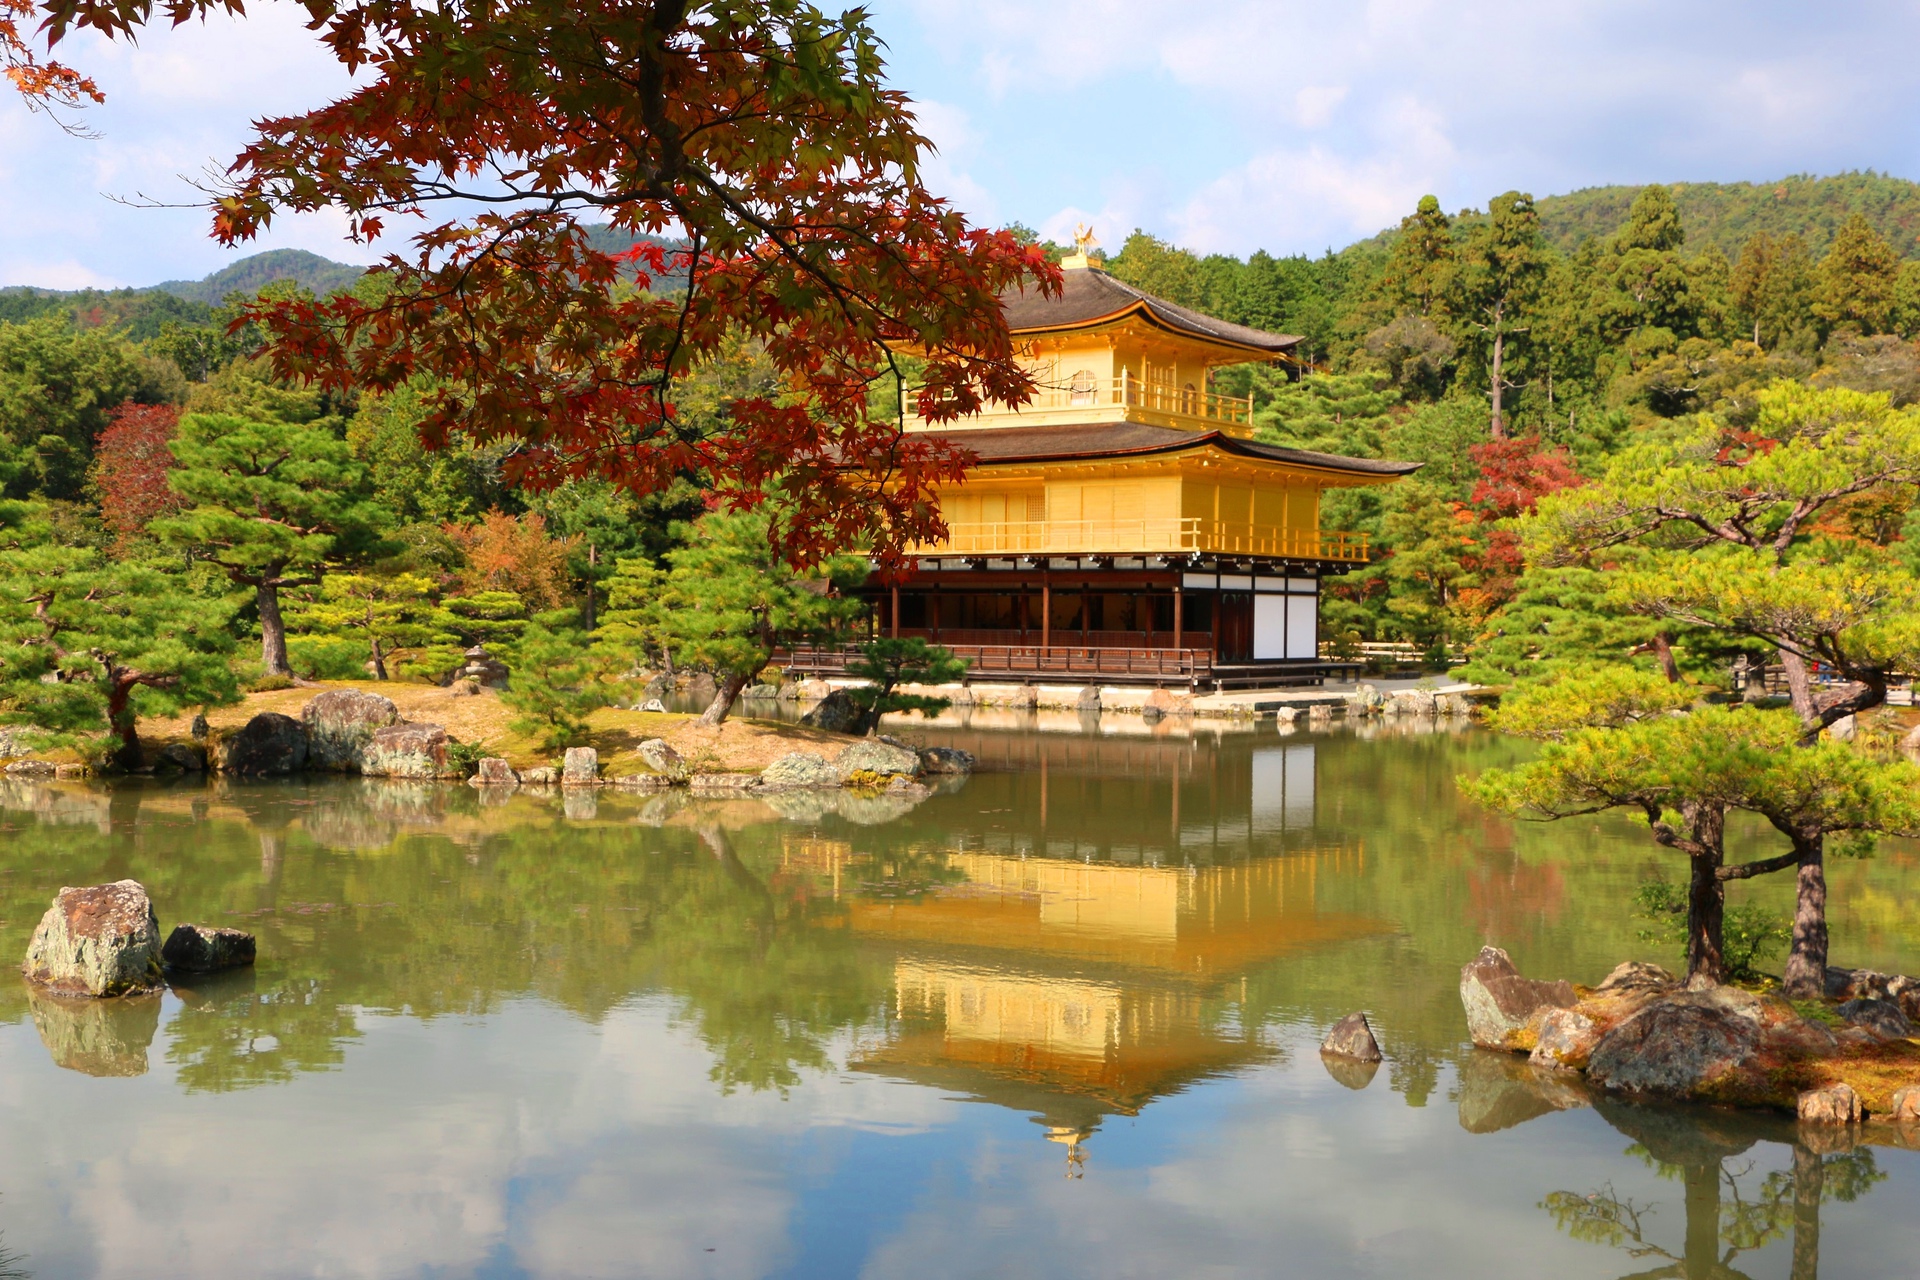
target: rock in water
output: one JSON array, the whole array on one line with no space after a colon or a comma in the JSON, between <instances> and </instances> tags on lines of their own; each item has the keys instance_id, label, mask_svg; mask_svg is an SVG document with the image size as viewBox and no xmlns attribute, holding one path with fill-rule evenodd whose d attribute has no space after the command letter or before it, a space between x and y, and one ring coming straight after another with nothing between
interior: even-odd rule
<instances>
[{"instance_id":1,"label":"rock in water","mask_svg":"<svg viewBox=\"0 0 1920 1280\"><path fill-rule=\"evenodd\" d=\"M571 747L566 750L561 776L562 786L591 786L597 783L599 769L597 751L590 747Z\"/></svg>"},{"instance_id":2,"label":"rock in water","mask_svg":"<svg viewBox=\"0 0 1920 1280\"><path fill-rule=\"evenodd\" d=\"M319 694L305 705L300 716L306 731L310 768L342 772L360 772L362 752L378 730L402 722L396 704L384 696L350 689L332 689Z\"/></svg>"},{"instance_id":3,"label":"rock in water","mask_svg":"<svg viewBox=\"0 0 1920 1280\"><path fill-rule=\"evenodd\" d=\"M532 786L550 786L558 782L559 771L550 766L537 766L520 773L520 782Z\"/></svg>"},{"instance_id":4,"label":"rock in water","mask_svg":"<svg viewBox=\"0 0 1920 1280\"><path fill-rule=\"evenodd\" d=\"M1904 1086L1894 1091L1891 1097L1887 1118L1898 1124L1908 1124L1920 1122L1920 1086Z\"/></svg>"},{"instance_id":5,"label":"rock in water","mask_svg":"<svg viewBox=\"0 0 1920 1280\"><path fill-rule=\"evenodd\" d=\"M159 753L158 766L186 772L202 772L206 768L205 750L196 744L175 742L165 745Z\"/></svg>"},{"instance_id":6,"label":"rock in water","mask_svg":"<svg viewBox=\"0 0 1920 1280\"><path fill-rule=\"evenodd\" d=\"M864 711L845 690L832 690L801 718L800 724L829 732L847 734L857 732L863 727Z\"/></svg>"},{"instance_id":7,"label":"rock in water","mask_svg":"<svg viewBox=\"0 0 1920 1280\"><path fill-rule=\"evenodd\" d=\"M1182 715L1191 715L1194 711L1194 700L1192 694L1178 693L1162 688L1156 688L1149 694L1143 707L1143 713L1150 712L1163 716Z\"/></svg>"},{"instance_id":8,"label":"rock in water","mask_svg":"<svg viewBox=\"0 0 1920 1280\"><path fill-rule=\"evenodd\" d=\"M183 924L176 927L168 937L161 953L167 969L193 973L206 973L251 965L255 962L256 942L253 935L240 930Z\"/></svg>"},{"instance_id":9,"label":"rock in water","mask_svg":"<svg viewBox=\"0 0 1920 1280\"><path fill-rule=\"evenodd\" d=\"M977 765L977 758L971 753L961 749L944 747L928 747L918 752L924 773L935 775L969 775Z\"/></svg>"},{"instance_id":10,"label":"rock in water","mask_svg":"<svg viewBox=\"0 0 1920 1280\"><path fill-rule=\"evenodd\" d=\"M1485 1048L1515 1050L1527 1047L1522 1034L1537 1011L1547 1007L1571 1008L1577 1000L1571 984L1563 980L1551 982L1522 978L1504 950L1486 945L1475 959L1461 970L1460 993L1473 1043Z\"/></svg>"},{"instance_id":11,"label":"rock in water","mask_svg":"<svg viewBox=\"0 0 1920 1280\"><path fill-rule=\"evenodd\" d=\"M377 729L361 751L361 772L368 776L428 779L446 776L450 772L447 760L448 736L443 726L402 722Z\"/></svg>"},{"instance_id":12,"label":"rock in water","mask_svg":"<svg viewBox=\"0 0 1920 1280\"><path fill-rule=\"evenodd\" d=\"M1881 998L1862 998L1848 1001L1838 1006L1836 1012L1852 1024L1866 1027L1890 1039L1904 1039L1915 1035L1915 1027L1900 1005L1889 999Z\"/></svg>"},{"instance_id":13,"label":"rock in water","mask_svg":"<svg viewBox=\"0 0 1920 1280\"><path fill-rule=\"evenodd\" d=\"M144 887L131 879L110 884L78 888L62 888L32 937L23 968L26 978L63 994L103 997L152 990L163 981L158 919Z\"/></svg>"},{"instance_id":14,"label":"rock in water","mask_svg":"<svg viewBox=\"0 0 1920 1280\"><path fill-rule=\"evenodd\" d=\"M1380 1062L1359 1060L1339 1055L1322 1053L1321 1060L1324 1068L1332 1079L1343 1087L1355 1091L1362 1091L1369 1085L1380 1069Z\"/></svg>"},{"instance_id":15,"label":"rock in water","mask_svg":"<svg viewBox=\"0 0 1920 1280\"><path fill-rule=\"evenodd\" d=\"M1348 1015L1335 1024L1321 1044L1320 1050L1323 1055L1333 1055L1365 1062L1379 1062L1383 1056L1364 1012L1356 1012Z\"/></svg>"},{"instance_id":16,"label":"rock in water","mask_svg":"<svg viewBox=\"0 0 1920 1280\"><path fill-rule=\"evenodd\" d=\"M662 739L655 738L642 741L636 749L636 753L649 769L673 782L685 782L690 775L690 770L684 759L672 746Z\"/></svg>"},{"instance_id":17,"label":"rock in water","mask_svg":"<svg viewBox=\"0 0 1920 1280\"><path fill-rule=\"evenodd\" d=\"M309 757L306 732L300 722L280 713L264 712L253 716L244 727L221 743L221 767L224 772L245 776L283 775L303 770Z\"/></svg>"},{"instance_id":18,"label":"rock in water","mask_svg":"<svg viewBox=\"0 0 1920 1280\"><path fill-rule=\"evenodd\" d=\"M484 757L478 761L476 772L469 780L469 784L478 787L510 787L518 784L519 778L506 759L497 757Z\"/></svg>"},{"instance_id":19,"label":"rock in water","mask_svg":"<svg viewBox=\"0 0 1920 1280\"><path fill-rule=\"evenodd\" d=\"M1573 1009L1555 1008L1546 1011L1540 1019L1536 1044L1530 1055L1530 1062L1537 1067L1578 1070L1585 1067L1599 1038L1598 1028L1591 1019Z\"/></svg>"},{"instance_id":20,"label":"rock in water","mask_svg":"<svg viewBox=\"0 0 1920 1280\"><path fill-rule=\"evenodd\" d=\"M1589 1080L1606 1088L1679 1099L1691 1097L1740 1073L1759 1045L1762 1030L1755 998L1737 989L1721 987L1702 992L1683 992L1648 1006L1607 1031L1593 1048L1588 1067Z\"/></svg>"},{"instance_id":21,"label":"rock in water","mask_svg":"<svg viewBox=\"0 0 1920 1280\"><path fill-rule=\"evenodd\" d=\"M1800 1093L1797 1099L1798 1118L1805 1123L1828 1124L1858 1124L1862 1118L1861 1104L1854 1090L1844 1082Z\"/></svg>"},{"instance_id":22,"label":"rock in water","mask_svg":"<svg viewBox=\"0 0 1920 1280\"><path fill-rule=\"evenodd\" d=\"M150 1048L160 1021L162 999L158 993L136 994L113 1000L63 996L32 986L26 988L28 1008L38 1033L56 1066L96 1077L134 1077L147 1073Z\"/></svg>"},{"instance_id":23,"label":"rock in water","mask_svg":"<svg viewBox=\"0 0 1920 1280\"><path fill-rule=\"evenodd\" d=\"M849 745L834 760L842 780L858 773L867 773L885 776L901 776L911 778L918 775L921 768L920 757L913 751L875 740L863 740Z\"/></svg>"},{"instance_id":24,"label":"rock in water","mask_svg":"<svg viewBox=\"0 0 1920 1280\"><path fill-rule=\"evenodd\" d=\"M761 774L762 786L781 788L809 788L838 786L841 780L839 772L832 763L819 754L808 752L794 752L773 761Z\"/></svg>"}]
</instances>

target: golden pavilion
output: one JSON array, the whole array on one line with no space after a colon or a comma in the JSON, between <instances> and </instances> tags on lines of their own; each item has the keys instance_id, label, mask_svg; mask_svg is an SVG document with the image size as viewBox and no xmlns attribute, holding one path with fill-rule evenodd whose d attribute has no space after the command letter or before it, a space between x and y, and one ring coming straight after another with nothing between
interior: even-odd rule
<instances>
[{"instance_id":1,"label":"golden pavilion","mask_svg":"<svg viewBox=\"0 0 1920 1280\"><path fill-rule=\"evenodd\" d=\"M1056 298L1024 291L1003 296L1001 304L1040 393L1023 407L992 406L973 418L936 427L909 417L906 430L935 432L968 449L977 459L960 483L936 492L950 532L943 543L916 547L909 575L889 583L876 577L867 588L879 634L929 638L971 661L970 678L1166 684L1198 689L1317 682L1326 669L1318 653L1321 582L1369 561L1365 538L1320 527L1321 497L1328 489L1390 483L1418 468L1417 463L1349 458L1262 443L1254 439L1251 401L1214 392L1210 374L1223 366L1263 361L1293 368L1299 338L1228 323L1150 295L1109 275L1085 254L1092 236L1083 229Z\"/></svg>"}]
</instances>

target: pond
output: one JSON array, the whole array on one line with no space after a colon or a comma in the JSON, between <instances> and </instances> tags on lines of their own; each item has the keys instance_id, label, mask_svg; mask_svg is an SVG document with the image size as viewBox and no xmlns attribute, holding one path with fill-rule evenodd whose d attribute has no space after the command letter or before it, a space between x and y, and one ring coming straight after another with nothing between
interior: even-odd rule
<instances>
[{"instance_id":1,"label":"pond","mask_svg":"<svg viewBox=\"0 0 1920 1280\"><path fill-rule=\"evenodd\" d=\"M282 1276L1053 1277L1912 1276L1920 1249L1920 1153L1886 1145L1798 1144L1787 1121L1594 1101L1466 1045L1457 970L1487 940L1506 946L1526 973L1592 982L1628 955L1674 962L1627 910L1634 884L1666 863L1627 821L1509 824L1466 804L1452 781L1521 749L1483 732L1348 731L982 712L912 731L980 754L981 772L920 802L836 797L701 802L612 792L485 799L470 788L336 780L257 785L0 783L0 946L11 964L60 885L141 879L163 918L246 927L260 937L256 969L140 1001L68 1006L0 980L0 1272L56 1277ZM1914 848L1832 866L1836 962L1920 970ZM1316 1045L1333 1020L1367 1009L1387 1052L1381 1069L1328 1069ZM1783 906L1782 879L1735 891Z\"/></svg>"}]
</instances>

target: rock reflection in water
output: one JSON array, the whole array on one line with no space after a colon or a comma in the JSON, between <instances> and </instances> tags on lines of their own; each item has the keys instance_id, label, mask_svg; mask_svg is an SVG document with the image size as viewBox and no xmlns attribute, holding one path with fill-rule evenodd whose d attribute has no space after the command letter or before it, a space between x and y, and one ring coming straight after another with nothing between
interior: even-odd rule
<instances>
[{"instance_id":1,"label":"rock reflection in water","mask_svg":"<svg viewBox=\"0 0 1920 1280\"><path fill-rule=\"evenodd\" d=\"M101 999L59 996L30 984L26 986L28 1007L39 1036L56 1066L97 1077L134 1077L147 1073L149 1051L159 1026L162 1000L158 993Z\"/></svg>"},{"instance_id":2,"label":"rock reflection in water","mask_svg":"<svg viewBox=\"0 0 1920 1280\"><path fill-rule=\"evenodd\" d=\"M1513 1055L1477 1052L1460 1064L1460 1123L1472 1133L1496 1132L1569 1107L1591 1105L1615 1131L1632 1140L1626 1151L1667 1181L1680 1183L1683 1220L1661 1215L1662 1200L1621 1195L1611 1183L1586 1190L1552 1190L1539 1205L1573 1239L1619 1249L1635 1261L1625 1280L1752 1280L1735 1262L1773 1243L1790 1240L1790 1280L1818 1280L1822 1204L1855 1201L1886 1178L1867 1139L1909 1146L1911 1136L1883 1126L1809 1126L1778 1116L1669 1105L1639 1104L1589 1090L1575 1077L1538 1070ZM1786 1148L1787 1167L1762 1173L1767 1144Z\"/></svg>"}]
</instances>

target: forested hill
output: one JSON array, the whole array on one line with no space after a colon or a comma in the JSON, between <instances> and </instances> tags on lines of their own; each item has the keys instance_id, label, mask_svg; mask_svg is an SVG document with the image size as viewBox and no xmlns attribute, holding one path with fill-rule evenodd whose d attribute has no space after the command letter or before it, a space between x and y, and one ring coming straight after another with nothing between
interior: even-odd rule
<instances>
[{"instance_id":1,"label":"forested hill","mask_svg":"<svg viewBox=\"0 0 1920 1280\"><path fill-rule=\"evenodd\" d=\"M1697 251L1713 244L1732 260L1749 237L1760 231L1776 236L1798 234L1816 256L1824 250L1848 215L1858 212L1904 257L1920 257L1920 183L1868 171L1821 177L1798 175L1767 183L1677 183L1670 187L1687 232L1687 249ZM1610 236L1622 225L1641 186L1615 184L1537 200L1544 235L1559 251L1570 252L1586 239Z\"/></svg>"},{"instance_id":2,"label":"forested hill","mask_svg":"<svg viewBox=\"0 0 1920 1280\"><path fill-rule=\"evenodd\" d=\"M278 249L255 254L237 261L197 281L175 280L162 282L153 288L187 300L218 304L230 293L254 294L272 282L290 280L321 297L352 285L363 272L363 267L336 262L309 251L292 249Z\"/></svg>"}]
</instances>

